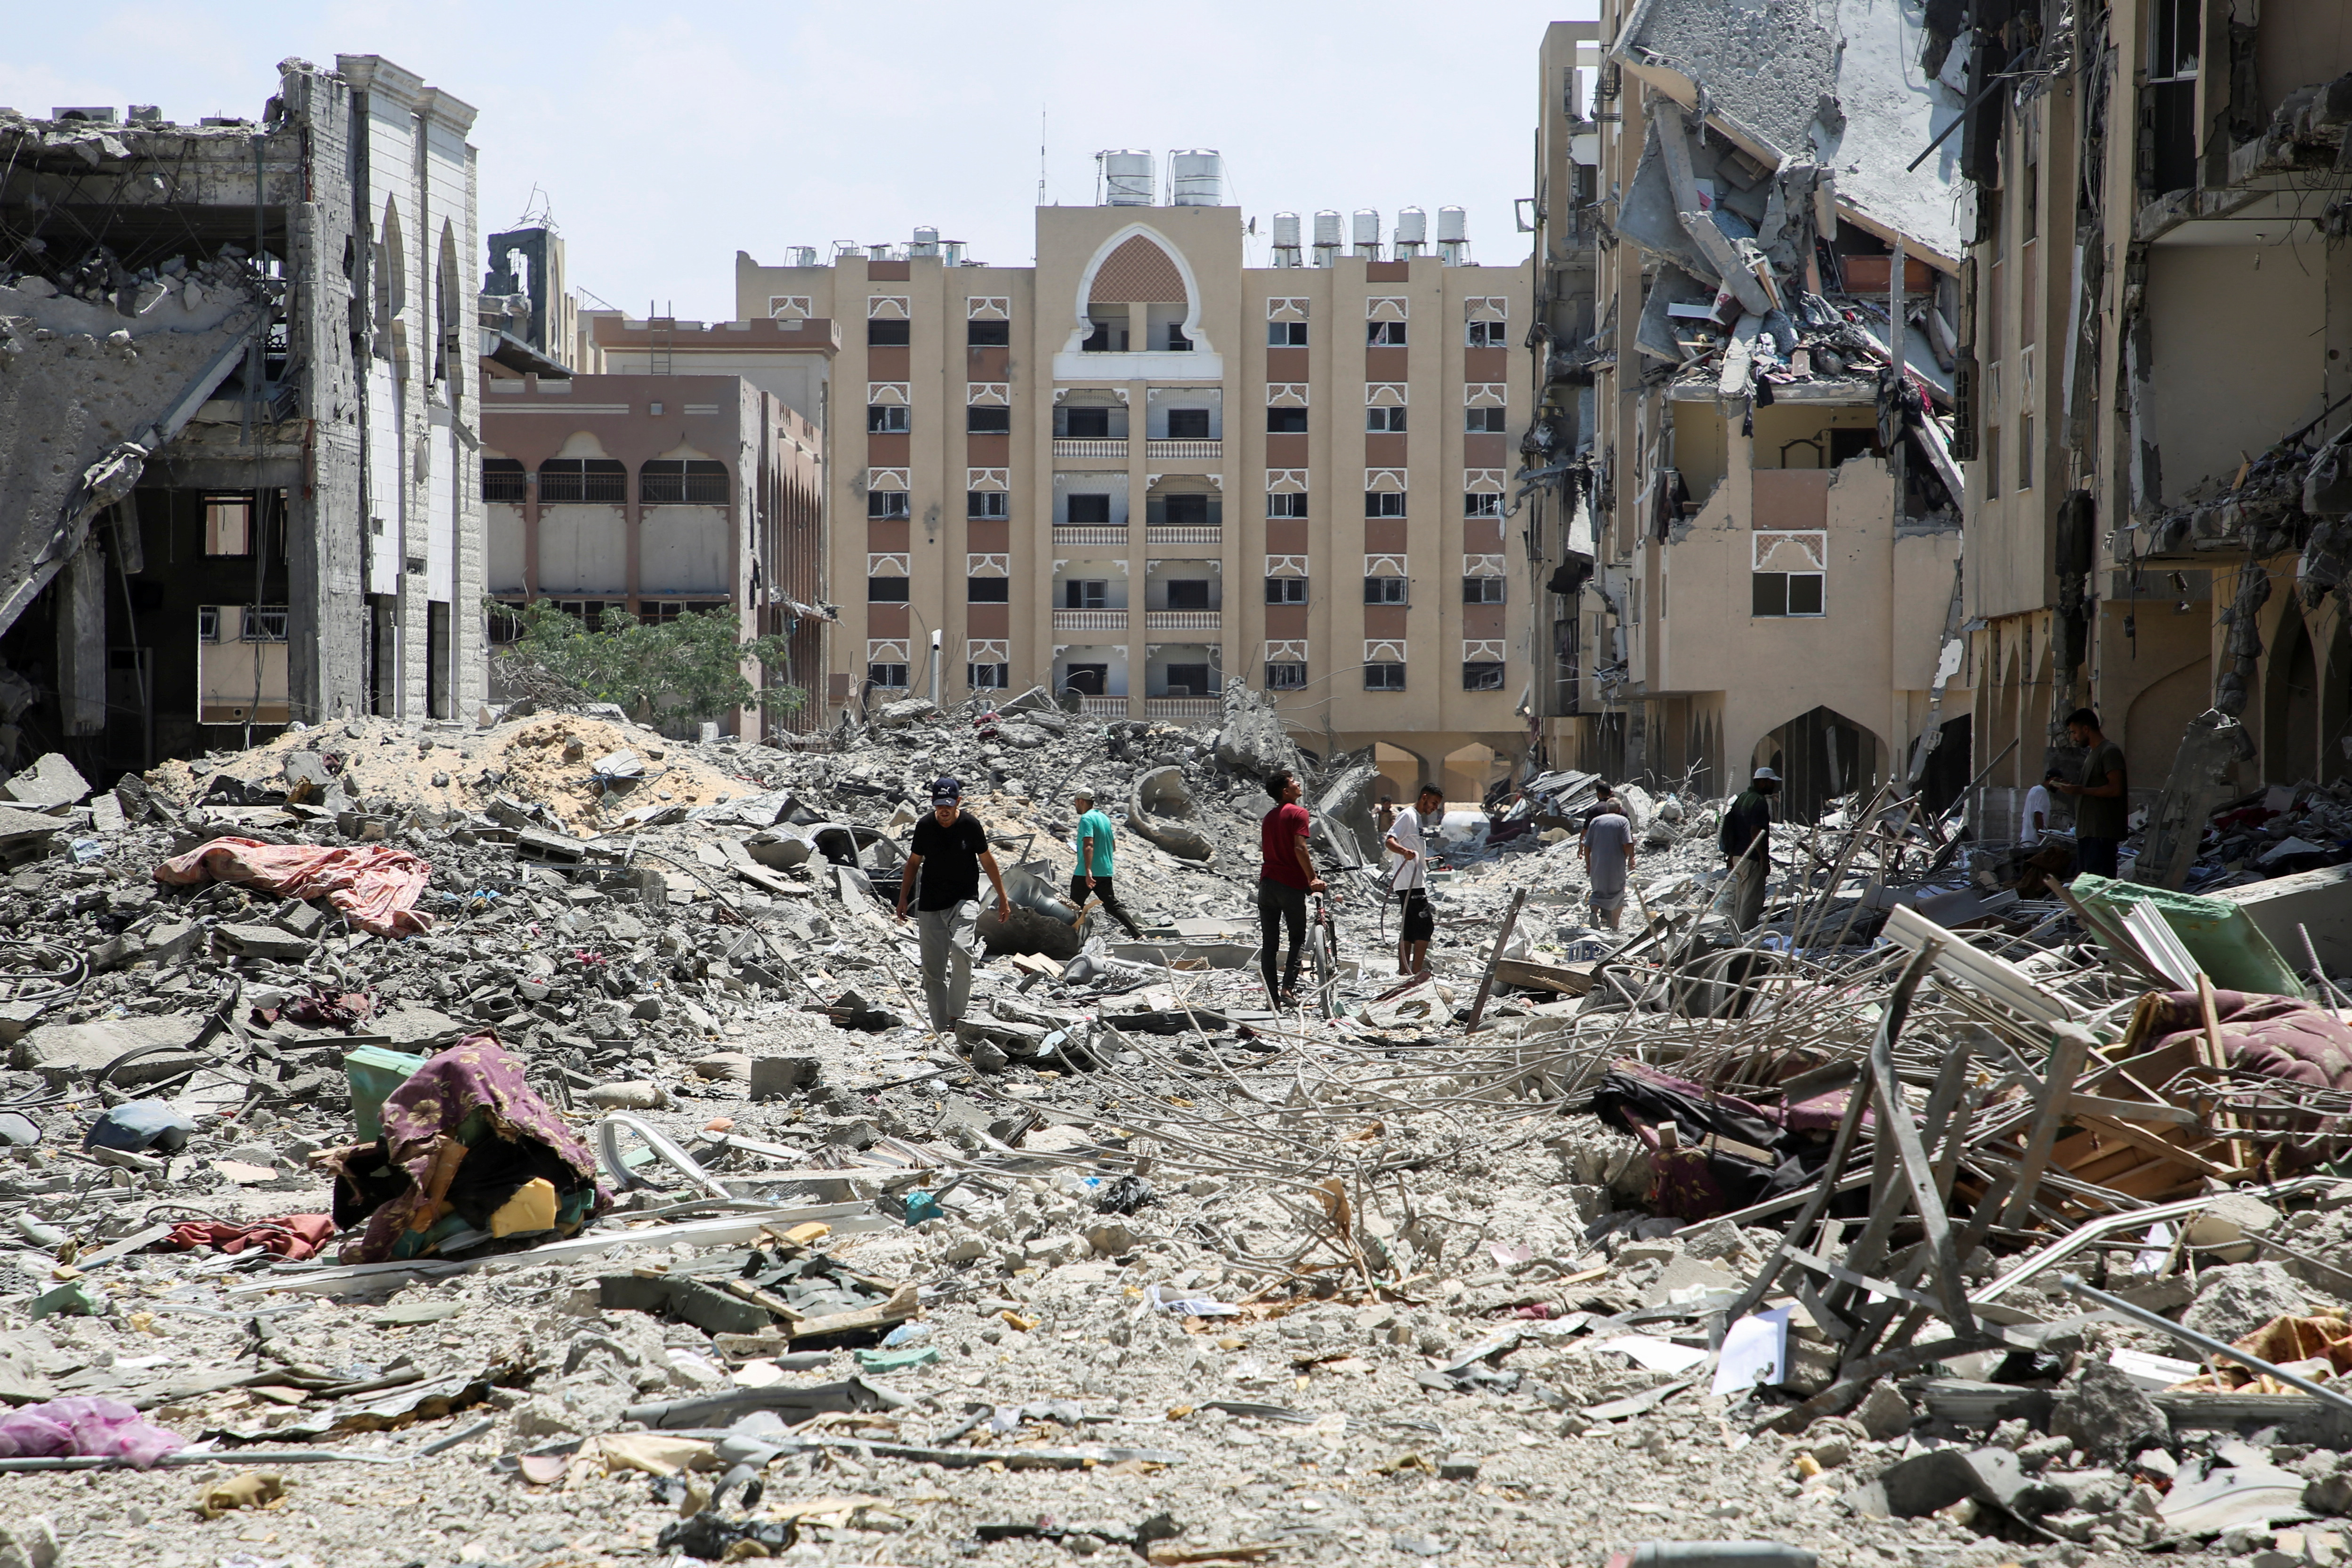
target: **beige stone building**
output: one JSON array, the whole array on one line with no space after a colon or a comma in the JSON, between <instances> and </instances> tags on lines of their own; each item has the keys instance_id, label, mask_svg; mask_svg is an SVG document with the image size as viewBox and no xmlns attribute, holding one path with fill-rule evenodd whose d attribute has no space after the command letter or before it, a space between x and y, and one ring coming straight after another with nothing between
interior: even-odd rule
<instances>
[{"instance_id":1,"label":"beige stone building","mask_svg":"<svg viewBox=\"0 0 2352 1568\"><path fill-rule=\"evenodd\" d=\"M936 689L942 700L1044 684L1107 716L1188 720L1213 713L1226 679L1270 689L1311 749L1376 744L1395 786L1450 769L1449 789L1470 794L1520 759L1528 735L1529 609L1507 488L1528 409L1512 367L1530 318L1528 267L1474 265L1444 211L1435 243L1410 208L1386 244L1378 214L1357 214L1343 245L1337 214L1274 219L1272 266L1247 265L1244 214L1223 202L1213 155L1178 154L1163 204L1149 154L1108 154L1104 205L1037 208L1034 267L981 266L934 237L775 267L739 256L737 331L787 332L829 318L842 339L825 400L837 658L827 697L835 707Z\"/></svg>"},{"instance_id":2,"label":"beige stone building","mask_svg":"<svg viewBox=\"0 0 2352 1568\"><path fill-rule=\"evenodd\" d=\"M1993 7L1953 37L1927 39L1975 84L2018 73L1969 114L1952 142L1977 197L1963 335L1978 384L1963 438L1973 438L1969 663L1983 759L2009 751L1988 781L1990 818L2049 762L2071 760L2056 721L2079 702L2094 703L2126 752L2133 796L2145 801L2165 786L2191 721L2218 704L2236 761L2217 795L2352 772L2352 638L2343 609L2340 510L2305 511L2303 484L2315 448L2352 423L2352 173L2342 154L2352 110L2352 31L2339 0L2124 0L2082 22L2052 26L2037 9Z\"/></svg>"},{"instance_id":3,"label":"beige stone building","mask_svg":"<svg viewBox=\"0 0 2352 1568\"><path fill-rule=\"evenodd\" d=\"M1783 773L1792 812L1881 783L1954 793L1966 779L1966 703L1955 677L1963 482L1950 451L1960 235L1952 215L1957 179L1936 162L1901 171L1940 125L1941 88L1888 59L1901 26L1895 12L1842 3L1832 17L1692 0L1603 0L1598 24L1554 24L1540 56L1536 216L1544 324L1533 342L1539 405L1528 476L1530 538L1547 566L1547 746L1559 763L1730 792L1759 763Z\"/></svg>"}]
</instances>

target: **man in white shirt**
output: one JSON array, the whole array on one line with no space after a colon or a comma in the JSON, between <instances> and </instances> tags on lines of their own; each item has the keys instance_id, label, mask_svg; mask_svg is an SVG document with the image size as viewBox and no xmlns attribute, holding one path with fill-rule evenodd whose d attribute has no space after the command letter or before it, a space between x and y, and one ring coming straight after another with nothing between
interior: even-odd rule
<instances>
[{"instance_id":1,"label":"man in white shirt","mask_svg":"<svg viewBox=\"0 0 2352 1568\"><path fill-rule=\"evenodd\" d=\"M1442 823L1444 806L1443 792L1434 783L1422 785L1413 807L1398 814L1385 838L1386 848L1400 858L1391 879L1391 892L1402 908L1398 952L1399 976L1427 975L1427 950L1433 932L1433 914L1426 891L1425 846Z\"/></svg>"},{"instance_id":2,"label":"man in white shirt","mask_svg":"<svg viewBox=\"0 0 2352 1568\"><path fill-rule=\"evenodd\" d=\"M2030 788L2025 798L2020 842L2024 847L2038 846L2050 826L2052 801L2048 782L2063 776L2053 770L2045 775L2044 781Z\"/></svg>"}]
</instances>

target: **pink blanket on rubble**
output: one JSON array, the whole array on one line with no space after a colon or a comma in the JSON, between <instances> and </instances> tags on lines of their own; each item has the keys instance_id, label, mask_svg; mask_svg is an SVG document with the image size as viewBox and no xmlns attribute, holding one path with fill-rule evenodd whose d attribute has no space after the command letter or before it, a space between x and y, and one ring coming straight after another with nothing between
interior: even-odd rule
<instances>
[{"instance_id":1,"label":"pink blanket on rubble","mask_svg":"<svg viewBox=\"0 0 2352 1568\"><path fill-rule=\"evenodd\" d=\"M431 919L413 908L429 883L431 864L412 853L383 847L331 847L311 845L275 846L247 838L223 837L155 867L157 881L184 885L215 881L246 884L296 899L323 898L362 930L385 937L427 931Z\"/></svg>"}]
</instances>

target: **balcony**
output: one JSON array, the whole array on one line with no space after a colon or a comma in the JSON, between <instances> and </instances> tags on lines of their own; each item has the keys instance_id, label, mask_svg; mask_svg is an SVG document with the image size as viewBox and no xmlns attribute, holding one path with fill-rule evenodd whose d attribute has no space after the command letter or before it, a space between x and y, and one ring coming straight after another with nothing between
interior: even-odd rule
<instances>
[{"instance_id":1,"label":"balcony","mask_svg":"<svg viewBox=\"0 0 2352 1568\"><path fill-rule=\"evenodd\" d=\"M1222 529L1217 526L1181 525L1147 525L1146 533L1148 545L1167 545L1219 546L1222 541Z\"/></svg>"},{"instance_id":2,"label":"balcony","mask_svg":"<svg viewBox=\"0 0 2352 1568\"><path fill-rule=\"evenodd\" d=\"M1151 439L1147 441L1147 459L1209 460L1217 461L1222 459L1222 439Z\"/></svg>"},{"instance_id":3,"label":"balcony","mask_svg":"<svg viewBox=\"0 0 2352 1568\"><path fill-rule=\"evenodd\" d=\"M1216 631L1222 628L1222 610L1179 610L1160 609L1146 611L1146 627L1151 631Z\"/></svg>"},{"instance_id":4,"label":"balcony","mask_svg":"<svg viewBox=\"0 0 2352 1568\"><path fill-rule=\"evenodd\" d=\"M1053 613L1055 631L1088 632L1125 632L1129 623L1129 612L1126 608L1080 609L1055 608Z\"/></svg>"},{"instance_id":5,"label":"balcony","mask_svg":"<svg viewBox=\"0 0 2352 1568\"><path fill-rule=\"evenodd\" d=\"M1108 438L1088 437L1055 437L1053 443L1053 455L1056 458L1103 459L1124 461L1128 458L1129 441L1126 437ZM1154 448L1162 443L1150 443Z\"/></svg>"},{"instance_id":6,"label":"balcony","mask_svg":"<svg viewBox=\"0 0 2352 1568\"><path fill-rule=\"evenodd\" d=\"M1219 718L1222 714L1222 699L1215 697L1148 697L1145 700L1146 718L1157 719L1193 721Z\"/></svg>"},{"instance_id":7,"label":"balcony","mask_svg":"<svg viewBox=\"0 0 2352 1568\"><path fill-rule=\"evenodd\" d=\"M1079 698L1080 711L1090 716L1109 719L1126 719L1129 714L1129 699L1126 696L1098 696L1084 695Z\"/></svg>"},{"instance_id":8,"label":"balcony","mask_svg":"<svg viewBox=\"0 0 2352 1568\"><path fill-rule=\"evenodd\" d=\"M1076 525L1057 524L1053 528L1054 542L1056 546L1113 546L1124 549L1129 541L1129 531L1124 524L1090 524Z\"/></svg>"}]
</instances>

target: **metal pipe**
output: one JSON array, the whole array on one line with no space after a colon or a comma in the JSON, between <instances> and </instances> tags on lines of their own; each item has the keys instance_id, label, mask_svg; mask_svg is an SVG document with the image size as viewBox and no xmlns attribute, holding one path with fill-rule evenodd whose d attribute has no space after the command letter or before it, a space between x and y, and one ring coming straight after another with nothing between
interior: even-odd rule
<instances>
[{"instance_id":1,"label":"metal pipe","mask_svg":"<svg viewBox=\"0 0 2352 1568\"><path fill-rule=\"evenodd\" d=\"M2078 1275L2061 1275L2059 1283L2070 1292L2164 1333L2204 1352L2209 1357L2224 1356L2351 1414L2352 1399L2282 1367L2105 1292L2088 1286Z\"/></svg>"}]
</instances>

